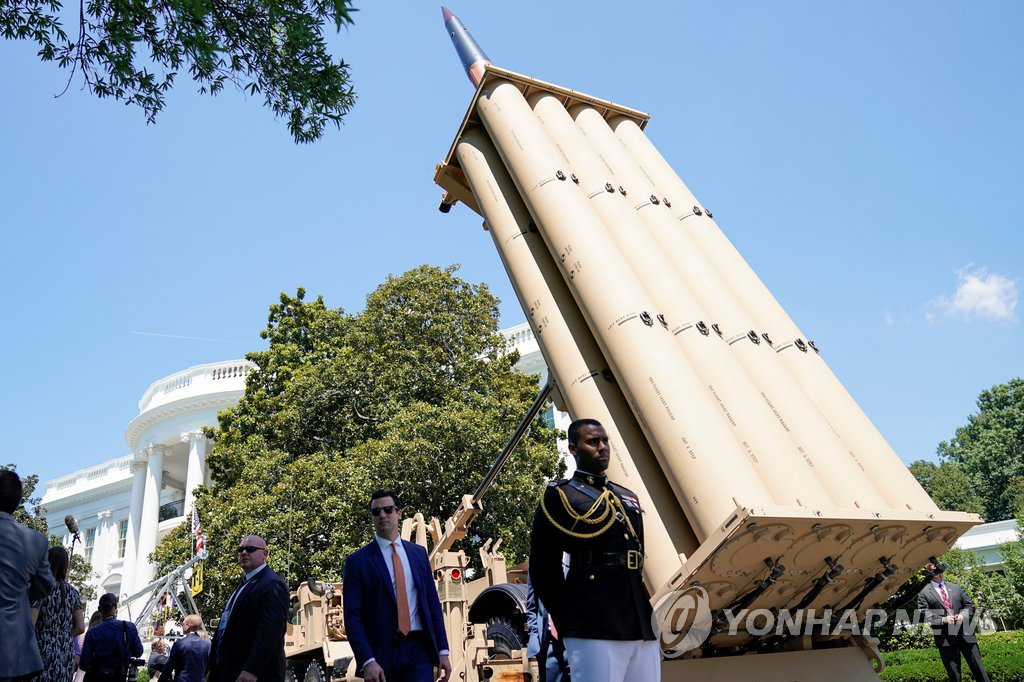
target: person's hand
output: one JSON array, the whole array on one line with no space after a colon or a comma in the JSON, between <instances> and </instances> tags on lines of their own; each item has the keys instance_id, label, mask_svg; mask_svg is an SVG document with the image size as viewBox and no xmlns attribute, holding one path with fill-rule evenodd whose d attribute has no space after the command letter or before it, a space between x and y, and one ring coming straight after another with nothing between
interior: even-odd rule
<instances>
[{"instance_id":1,"label":"person's hand","mask_svg":"<svg viewBox=\"0 0 1024 682\"><path fill-rule=\"evenodd\" d=\"M452 668L449 655L441 655L439 658L439 666L437 682L446 682L450 677Z\"/></svg>"},{"instance_id":2,"label":"person's hand","mask_svg":"<svg viewBox=\"0 0 1024 682\"><path fill-rule=\"evenodd\" d=\"M375 661L372 661L364 666L363 675L364 682L386 682L384 672L380 665Z\"/></svg>"},{"instance_id":3,"label":"person's hand","mask_svg":"<svg viewBox=\"0 0 1024 682\"><path fill-rule=\"evenodd\" d=\"M550 633L554 639L559 639L557 630L554 624L553 619L549 613L548 620L548 628Z\"/></svg>"},{"instance_id":4,"label":"person's hand","mask_svg":"<svg viewBox=\"0 0 1024 682\"><path fill-rule=\"evenodd\" d=\"M244 670L241 672L235 682L257 682L257 676Z\"/></svg>"},{"instance_id":5,"label":"person's hand","mask_svg":"<svg viewBox=\"0 0 1024 682\"><path fill-rule=\"evenodd\" d=\"M955 616L955 622L962 622L964 619L964 615L961 613Z\"/></svg>"},{"instance_id":6,"label":"person's hand","mask_svg":"<svg viewBox=\"0 0 1024 682\"><path fill-rule=\"evenodd\" d=\"M947 624L951 624L955 621L953 616L944 616L942 619L942 623Z\"/></svg>"}]
</instances>

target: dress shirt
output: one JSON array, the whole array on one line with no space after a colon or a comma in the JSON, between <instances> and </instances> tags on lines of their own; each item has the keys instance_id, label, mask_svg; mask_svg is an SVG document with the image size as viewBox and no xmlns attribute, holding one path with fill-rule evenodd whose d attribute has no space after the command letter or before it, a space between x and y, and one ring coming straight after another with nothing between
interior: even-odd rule
<instances>
[{"instance_id":1,"label":"dress shirt","mask_svg":"<svg viewBox=\"0 0 1024 682\"><path fill-rule=\"evenodd\" d=\"M424 626L418 603L418 595L412 569L406 551L400 538L395 539L397 552L403 566L405 578L406 597L409 607L411 631L423 630ZM395 589L395 573L391 546L392 542L381 537L374 535L380 548L391 578L393 589ZM400 597L396 593L396 599Z\"/></svg>"},{"instance_id":2,"label":"dress shirt","mask_svg":"<svg viewBox=\"0 0 1024 682\"><path fill-rule=\"evenodd\" d=\"M251 583L251 579L267 566L266 562L255 569L244 574L243 582L239 585L229 598L218 624L218 630L223 630L227 625L231 612L235 603L242 593Z\"/></svg>"}]
</instances>

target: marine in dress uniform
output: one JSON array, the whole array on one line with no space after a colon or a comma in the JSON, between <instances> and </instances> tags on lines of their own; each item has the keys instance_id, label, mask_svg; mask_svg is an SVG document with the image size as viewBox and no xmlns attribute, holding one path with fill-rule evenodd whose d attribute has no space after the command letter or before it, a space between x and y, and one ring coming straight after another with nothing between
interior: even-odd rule
<instances>
[{"instance_id":1,"label":"marine in dress uniform","mask_svg":"<svg viewBox=\"0 0 1024 682\"><path fill-rule=\"evenodd\" d=\"M569 448L578 466L572 478L549 483L535 515L531 539L530 576L536 594L549 610L559 637L564 640L572 679L586 682L660 680L660 650L653 628L650 598L642 579L643 549L643 518L635 493L608 480L605 474L609 461L608 435L602 425L594 420L577 420L568 427ZM563 553L568 555L568 570L563 567Z\"/></svg>"}]
</instances>

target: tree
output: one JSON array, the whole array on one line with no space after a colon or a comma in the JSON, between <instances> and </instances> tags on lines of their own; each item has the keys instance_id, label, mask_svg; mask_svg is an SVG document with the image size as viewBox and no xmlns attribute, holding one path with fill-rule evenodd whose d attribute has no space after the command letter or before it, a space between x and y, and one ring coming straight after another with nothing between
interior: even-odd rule
<instances>
[{"instance_id":1,"label":"tree","mask_svg":"<svg viewBox=\"0 0 1024 682\"><path fill-rule=\"evenodd\" d=\"M0 35L6 38L32 41L39 46L39 57L70 70L65 92L78 71L91 93L100 98L110 97L141 108L150 124L164 107L165 96L181 70L186 68L202 93L216 94L229 82L251 96L261 93L276 117L285 117L296 143L319 140L327 123L339 124L354 102L354 93L349 84L349 66L341 59L335 61L325 45L324 24L331 20L337 30L352 23L352 0L156 0L92 0L78 5L77 35L69 37L61 22L61 0L9 0L0 4Z\"/></svg>"},{"instance_id":2,"label":"tree","mask_svg":"<svg viewBox=\"0 0 1024 682\"><path fill-rule=\"evenodd\" d=\"M514 369L518 356L498 332L497 301L484 285L471 285L455 276L456 268L422 267L389 279L368 296L365 310L355 315L328 308L321 297L307 303L303 289L272 306L264 336L270 348L246 356L259 367L247 378L246 393L235 408L222 412L208 461L213 483L197 493L196 501L210 552L200 604L205 614L216 615L241 571L234 563L236 542L245 534L258 533L269 541L269 563L294 586L307 578L340 579L345 557L370 539L369 494L375 488L396 487L406 504L406 513L448 518L464 494L472 492L538 392L536 379ZM537 418L484 501L485 511L461 545L472 558L486 537L502 538L504 551L513 563L526 558L530 521L544 481L559 472L554 430ZM160 546L154 556L165 568L183 563L190 554L187 530L180 526Z\"/></svg>"},{"instance_id":3,"label":"tree","mask_svg":"<svg viewBox=\"0 0 1024 682\"><path fill-rule=\"evenodd\" d=\"M956 463L966 476L969 485L981 495L984 502L983 516L987 522L1014 518L1024 502L1024 408L1024 378L1015 378L1005 384L1000 384L982 392L977 399L978 413L970 416L966 425L957 429L950 442L941 442L937 449L941 460Z\"/></svg>"},{"instance_id":4,"label":"tree","mask_svg":"<svg viewBox=\"0 0 1024 682\"><path fill-rule=\"evenodd\" d=\"M56 546L62 544L56 535L49 535L48 525L45 516L45 510L40 504L40 498L33 496L38 483L38 475L32 474L21 478L23 490L22 495L22 503L15 511L13 515L16 521L49 537L49 546ZM96 597L96 588L90 584L90 580L95 577L90 564L80 555L74 554L70 556L68 580L78 591L85 602ZM0 467L0 470L16 470L17 465L12 464Z\"/></svg>"},{"instance_id":5,"label":"tree","mask_svg":"<svg viewBox=\"0 0 1024 682\"><path fill-rule=\"evenodd\" d=\"M939 558L946 565L945 578L962 586L975 604L975 608L982 611L999 626L1011 629L1020 625L1024 620L1024 594L1017 592L1013 587L1009 578L1003 572L986 570L983 561L975 552L953 548Z\"/></svg>"},{"instance_id":6,"label":"tree","mask_svg":"<svg viewBox=\"0 0 1024 682\"><path fill-rule=\"evenodd\" d=\"M21 524L46 535L48 531L46 520L43 516L44 511L40 504L40 498L32 497L38 484L38 475L33 474L21 477L22 489L22 502L13 514L14 519ZM0 470L17 470L17 464L8 464L0 468Z\"/></svg>"},{"instance_id":7,"label":"tree","mask_svg":"<svg viewBox=\"0 0 1024 682\"><path fill-rule=\"evenodd\" d=\"M960 511L983 514L985 510L985 500L958 463L946 460L938 465L924 460L918 460L909 465L909 470L941 509L949 511Z\"/></svg>"}]
</instances>

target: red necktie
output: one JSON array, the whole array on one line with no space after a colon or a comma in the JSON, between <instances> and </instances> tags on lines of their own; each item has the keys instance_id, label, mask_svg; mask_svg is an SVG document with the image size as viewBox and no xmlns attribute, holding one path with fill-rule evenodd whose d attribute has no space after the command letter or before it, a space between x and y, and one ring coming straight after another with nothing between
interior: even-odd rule
<instances>
[{"instance_id":1,"label":"red necktie","mask_svg":"<svg viewBox=\"0 0 1024 682\"><path fill-rule=\"evenodd\" d=\"M411 630L411 619L406 588L404 568L400 557L397 551L397 542L392 542L391 544L395 578L397 610L398 620L398 629L403 635L407 635Z\"/></svg>"},{"instance_id":2,"label":"red necktie","mask_svg":"<svg viewBox=\"0 0 1024 682\"><path fill-rule=\"evenodd\" d=\"M951 602L945 589L943 584L939 584L939 592L942 603L946 610L948 615L952 615L953 611L952 609Z\"/></svg>"}]
</instances>

